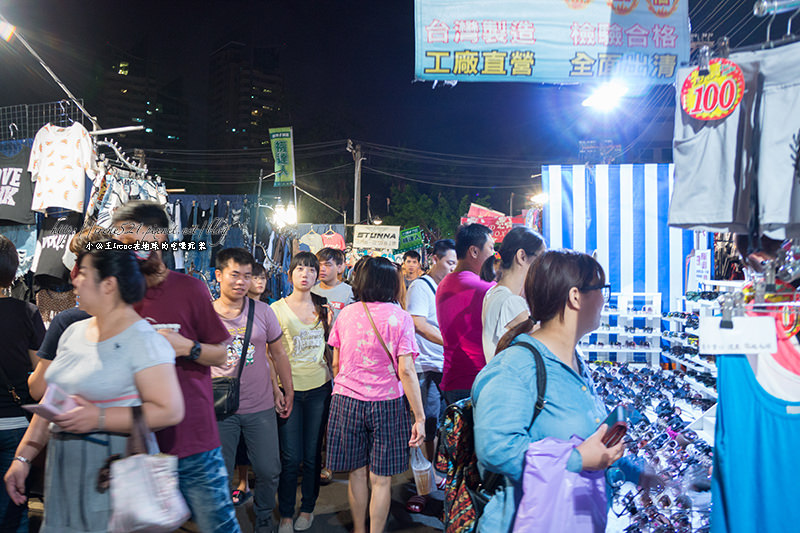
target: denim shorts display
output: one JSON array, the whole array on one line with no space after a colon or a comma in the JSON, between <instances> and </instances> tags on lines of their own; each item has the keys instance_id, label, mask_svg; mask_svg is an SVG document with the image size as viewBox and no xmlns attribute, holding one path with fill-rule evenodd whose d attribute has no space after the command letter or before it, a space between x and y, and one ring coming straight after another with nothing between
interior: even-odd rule
<instances>
[{"instance_id":1,"label":"denim shorts display","mask_svg":"<svg viewBox=\"0 0 800 533\"><path fill-rule=\"evenodd\" d=\"M16 225L0 226L0 233L8 238L12 241L16 248L19 256L19 264L16 275L17 278L24 276L31 268L36 248L37 237L36 234L36 225Z\"/></svg>"}]
</instances>

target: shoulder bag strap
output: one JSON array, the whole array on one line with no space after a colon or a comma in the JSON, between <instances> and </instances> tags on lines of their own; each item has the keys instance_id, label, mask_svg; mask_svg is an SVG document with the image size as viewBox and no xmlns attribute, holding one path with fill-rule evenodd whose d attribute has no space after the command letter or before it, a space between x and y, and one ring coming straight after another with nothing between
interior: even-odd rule
<instances>
[{"instance_id":1,"label":"shoulder bag strap","mask_svg":"<svg viewBox=\"0 0 800 533\"><path fill-rule=\"evenodd\" d=\"M381 345L386 353L389 357L393 367L394 367L394 359L390 351L389 351L376 326L366 303L362 301L363 306L366 314L377 337Z\"/></svg>"},{"instance_id":2,"label":"shoulder bag strap","mask_svg":"<svg viewBox=\"0 0 800 533\"><path fill-rule=\"evenodd\" d=\"M147 454L146 440L149 432L146 422L144 419L142 408L138 405L132 407L132 426L130 434L127 440L126 449L126 456L130 456L140 454Z\"/></svg>"},{"instance_id":3,"label":"shoulder bag strap","mask_svg":"<svg viewBox=\"0 0 800 533\"><path fill-rule=\"evenodd\" d=\"M18 405L22 405L22 400L15 388L11 383L4 371L1 364L0 366L0 383L4 384L8 391L14 403Z\"/></svg>"},{"instance_id":4,"label":"shoulder bag strap","mask_svg":"<svg viewBox=\"0 0 800 533\"><path fill-rule=\"evenodd\" d=\"M248 297L248 310L246 330L241 355L238 364L238 379L241 379L243 369L245 365L244 362L249 346L252 330L254 311L255 304L254 300Z\"/></svg>"},{"instance_id":5,"label":"shoulder bag strap","mask_svg":"<svg viewBox=\"0 0 800 533\"><path fill-rule=\"evenodd\" d=\"M545 404L546 380L546 371L543 358L538 350L532 344L525 342L517 342L512 345L518 345L526 348L531 352L536 362L537 384L537 400L534 408L534 412L528 431L531 429L536 419L542 411ZM497 473L486 471L480 488L488 494L493 495L502 483L503 475Z\"/></svg>"},{"instance_id":6,"label":"shoulder bag strap","mask_svg":"<svg viewBox=\"0 0 800 533\"><path fill-rule=\"evenodd\" d=\"M525 342L518 342L513 344L515 345L522 346L529 350L534 357L536 363L537 381L537 400L535 406L533 418L529 427L529 430L544 407L545 403L546 383L546 373L545 364L540 352L532 344Z\"/></svg>"}]
</instances>

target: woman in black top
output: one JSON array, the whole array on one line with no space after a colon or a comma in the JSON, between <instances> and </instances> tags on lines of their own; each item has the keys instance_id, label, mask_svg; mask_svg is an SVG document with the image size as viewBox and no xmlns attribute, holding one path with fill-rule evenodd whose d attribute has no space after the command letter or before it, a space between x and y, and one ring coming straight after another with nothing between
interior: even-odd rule
<instances>
[{"instance_id":1,"label":"woman in black top","mask_svg":"<svg viewBox=\"0 0 800 533\"><path fill-rule=\"evenodd\" d=\"M29 303L2 295L0 299L0 337L3 343L3 348L0 352L0 471L5 472L14 460L14 453L28 426L28 420L21 405L33 402L28 394L27 378L38 360L36 354L46 331L37 307ZM28 531L27 507L14 505L5 490L0 490L0 523L5 531L21 533ZM12 242L4 236L0 235L0 287L4 292L13 283L18 265L18 254Z\"/></svg>"}]
</instances>

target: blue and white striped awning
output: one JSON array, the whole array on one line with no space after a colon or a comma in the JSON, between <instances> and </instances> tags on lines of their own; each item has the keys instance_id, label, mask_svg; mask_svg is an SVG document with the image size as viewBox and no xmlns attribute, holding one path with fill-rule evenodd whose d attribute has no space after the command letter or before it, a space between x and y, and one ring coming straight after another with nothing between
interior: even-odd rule
<instances>
[{"instance_id":1,"label":"blue and white striped awning","mask_svg":"<svg viewBox=\"0 0 800 533\"><path fill-rule=\"evenodd\" d=\"M673 164L626 164L622 165L558 165L542 166L543 189L550 197L544 209L543 232L550 248L570 248L589 253L596 251L599 262L603 265L613 292L662 292L662 310L668 310L672 301L684 293L686 258L694 247L694 232L668 227L668 207L672 191Z\"/></svg>"}]
</instances>

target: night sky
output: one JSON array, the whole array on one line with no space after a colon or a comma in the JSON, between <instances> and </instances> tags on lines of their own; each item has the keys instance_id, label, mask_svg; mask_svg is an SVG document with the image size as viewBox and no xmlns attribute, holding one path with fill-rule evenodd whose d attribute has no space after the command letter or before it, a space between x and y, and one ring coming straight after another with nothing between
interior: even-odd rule
<instances>
[{"instance_id":1,"label":"night sky","mask_svg":"<svg viewBox=\"0 0 800 533\"><path fill-rule=\"evenodd\" d=\"M192 108L190 147L203 149L209 53L229 40L240 39L255 45L278 46L297 143L349 138L388 145L455 154L553 162L576 155L578 138L614 131L631 120L622 113L604 122L580 104L588 89L574 86L548 86L520 83L464 83L432 90L430 83L414 83L414 39L413 0L346 1L188 1L0 0L0 13L13 22L74 93L92 103L99 59L113 47L124 50L144 41L166 79L172 74L184 76L186 98ZM0 106L60 100L63 94L26 52L15 52L0 41ZM729 33L734 45L763 39L764 19L752 19L752 0L690 2L694 32L713 31L717 37ZM784 32L786 16L781 16L772 31ZM106 124L99 115L100 124L109 128L120 124Z\"/></svg>"}]
</instances>

